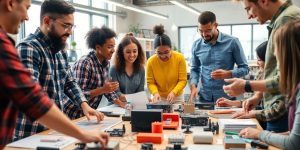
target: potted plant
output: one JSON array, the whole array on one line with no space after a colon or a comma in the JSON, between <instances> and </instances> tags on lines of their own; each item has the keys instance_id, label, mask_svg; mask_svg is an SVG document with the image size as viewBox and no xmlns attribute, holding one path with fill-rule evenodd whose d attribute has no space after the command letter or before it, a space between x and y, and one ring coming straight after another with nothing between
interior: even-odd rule
<instances>
[{"instance_id":1,"label":"potted plant","mask_svg":"<svg viewBox=\"0 0 300 150\"><path fill-rule=\"evenodd\" d=\"M140 31L141 31L140 26L140 24L135 24L137 25L130 25L129 28L129 32L135 33L133 34L137 37L139 37Z\"/></svg>"},{"instance_id":2,"label":"potted plant","mask_svg":"<svg viewBox=\"0 0 300 150\"><path fill-rule=\"evenodd\" d=\"M75 41L71 41L70 46L71 44L71 48L68 56L68 61L71 62L75 62L77 60L77 56L76 47L77 43Z\"/></svg>"}]
</instances>

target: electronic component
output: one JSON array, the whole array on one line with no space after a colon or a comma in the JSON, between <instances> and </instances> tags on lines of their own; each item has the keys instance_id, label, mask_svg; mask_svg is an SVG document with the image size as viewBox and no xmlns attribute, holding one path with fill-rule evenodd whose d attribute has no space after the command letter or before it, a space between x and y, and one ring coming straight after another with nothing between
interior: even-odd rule
<instances>
[{"instance_id":1,"label":"electronic component","mask_svg":"<svg viewBox=\"0 0 300 150\"><path fill-rule=\"evenodd\" d=\"M163 134L161 133L138 133L137 136L137 143L142 143L149 142L157 144L161 144L163 140Z\"/></svg>"},{"instance_id":2,"label":"electronic component","mask_svg":"<svg viewBox=\"0 0 300 150\"><path fill-rule=\"evenodd\" d=\"M261 149L268 149L268 144L260 142L261 141L256 140L252 140L250 144L251 144L251 147L255 147L256 148L257 147Z\"/></svg>"},{"instance_id":3,"label":"electronic component","mask_svg":"<svg viewBox=\"0 0 300 150\"><path fill-rule=\"evenodd\" d=\"M123 137L123 136L125 133L126 131L124 123L122 129L118 129L106 130L105 132L109 133L110 136L115 137Z\"/></svg>"},{"instance_id":4,"label":"electronic component","mask_svg":"<svg viewBox=\"0 0 300 150\"><path fill-rule=\"evenodd\" d=\"M174 143L184 144L185 139L185 135L181 133L177 134L170 134L168 138L169 144L176 144Z\"/></svg>"},{"instance_id":5,"label":"electronic component","mask_svg":"<svg viewBox=\"0 0 300 150\"><path fill-rule=\"evenodd\" d=\"M160 109L148 109L146 110L132 110L131 113L131 126L132 132L151 132L151 126L152 122L162 122L162 110Z\"/></svg>"},{"instance_id":6,"label":"electronic component","mask_svg":"<svg viewBox=\"0 0 300 150\"><path fill-rule=\"evenodd\" d=\"M163 113L172 113L173 112L173 108L172 104L160 103L152 103L148 104L145 105L147 105L147 109L162 109L163 111Z\"/></svg>"},{"instance_id":7,"label":"electronic component","mask_svg":"<svg viewBox=\"0 0 300 150\"><path fill-rule=\"evenodd\" d=\"M189 148L184 148L180 146L182 145L178 144L174 144L174 146L172 147L166 147L166 150L186 150Z\"/></svg>"},{"instance_id":8,"label":"electronic component","mask_svg":"<svg viewBox=\"0 0 300 150\"><path fill-rule=\"evenodd\" d=\"M195 102L195 107L199 108L201 110L214 110L215 104L214 102L209 102L197 101L199 102Z\"/></svg>"},{"instance_id":9,"label":"electronic component","mask_svg":"<svg viewBox=\"0 0 300 150\"><path fill-rule=\"evenodd\" d=\"M182 124L186 125L197 126L206 126L208 122L208 115L206 114L181 114Z\"/></svg>"},{"instance_id":10,"label":"electronic component","mask_svg":"<svg viewBox=\"0 0 300 150\"><path fill-rule=\"evenodd\" d=\"M101 144L96 142L97 143L76 143L75 145L76 147L72 150L97 150L101 149ZM119 142L113 141L109 141L107 145L104 149L105 150L117 150L121 149L119 147Z\"/></svg>"},{"instance_id":11,"label":"electronic component","mask_svg":"<svg viewBox=\"0 0 300 150\"><path fill-rule=\"evenodd\" d=\"M144 143L141 145L141 149L139 150L153 150L153 144L151 143Z\"/></svg>"},{"instance_id":12,"label":"electronic component","mask_svg":"<svg viewBox=\"0 0 300 150\"><path fill-rule=\"evenodd\" d=\"M111 112L102 112L105 116L110 117L120 117L120 114L114 114Z\"/></svg>"}]
</instances>

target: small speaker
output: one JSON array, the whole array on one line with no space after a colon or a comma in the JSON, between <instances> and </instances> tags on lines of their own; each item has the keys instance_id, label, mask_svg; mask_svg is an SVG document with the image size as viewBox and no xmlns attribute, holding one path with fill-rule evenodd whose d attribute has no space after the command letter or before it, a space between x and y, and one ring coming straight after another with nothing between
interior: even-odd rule
<instances>
[{"instance_id":1,"label":"small speaker","mask_svg":"<svg viewBox=\"0 0 300 150\"><path fill-rule=\"evenodd\" d=\"M162 109L149 109L145 110L132 110L131 113L131 126L132 132L151 132L151 126L152 122L162 122Z\"/></svg>"}]
</instances>

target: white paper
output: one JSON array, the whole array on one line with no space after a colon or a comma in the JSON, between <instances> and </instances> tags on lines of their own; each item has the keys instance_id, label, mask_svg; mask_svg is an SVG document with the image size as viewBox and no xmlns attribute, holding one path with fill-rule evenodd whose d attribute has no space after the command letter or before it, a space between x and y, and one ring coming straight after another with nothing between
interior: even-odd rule
<instances>
[{"instance_id":1,"label":"white paper","mask_svg":"<svg viewBox=\"0 0 300 150\"><path fill-rule=\"evenodd\" d=\"M257 124L251 119L219 119L219 123L220 127L225 129L230 128L239 128L252 127L256 128Z\"/></svg>"},{"instance_id":2,"label":"white paper","mask_svg":"<svg viewBox=\"0 0 300 150\"><path fill-rule=\"evenodd\" d=\"M10 147L23 148L36 149L36 147L41 146L43 147L56 148L62 149L73 143L75 143L77 140L75 138L64 136L45 135L34 135L25 138L8 144L7 146ZM51 139L60 139L59 141L53 142L41 142L41 140L48 140Z\"/></svg>"},{"instance_id":3,"label":"white paper","mask_svg":"<svg viewBox=\"0 0 300 150\"><path fill-rule=\"evenodd\" d=\"M223 145L219 145L205 144L193 144L195 145L190 145L188 146L188 150L202 150L200 149L205 150L224 150L224 146Z\"/></svg>"},{"instance_id":4,"label":"white paper","mask_svg":"<svg viewBox=\"0 0 300 150\"><path fill-rule=\"evenodd\" d=\"M96 119L93 119L89 121L85 119L75 123L78 127L82 129L89 130L99 129L100 131L104 131L109 129L118 124L122 122L123 121L119 118L115 119L117 118L109 118L105 117L104 120L103 120L99 123L97 123ZM53 131L48 133L50 135L62 135L62 134L56 131Z\"/></svg>"},{"instance_id":5,"label":"white paper","mask_svg":"<svg viewBox=\"0 0 300 150\"><path fill-rule=\"evenodd\" d=\"M137 93L131 94L126 94L125 96L127 101L131 103L133 107L133 109L147 109L146 104L148 103L148 99L147 95L145 91L142 91Z\"/></svg>"},{"instance_id":6,"label":"white paper","mask_svg":"<svg viewBox=\"0 0 300 150\"><path fill-rule=\"evenodd\" d=\"M125 109L118 106L114 104L112 105L111 105L99 108L97 110L101 112L112 112L113 114L117 114L121 115L125 114Z\"/></svg>"}]
</instances>

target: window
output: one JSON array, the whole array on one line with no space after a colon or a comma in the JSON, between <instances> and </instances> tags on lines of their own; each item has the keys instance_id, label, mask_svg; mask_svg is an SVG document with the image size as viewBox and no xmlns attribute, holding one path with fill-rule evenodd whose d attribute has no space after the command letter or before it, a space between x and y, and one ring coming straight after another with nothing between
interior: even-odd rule
<instances>
[{"instance_id":1,"label":"window","mask_svg":"<svg viewBox=\"0 0 300 150\"><path fill-rule=\"evenodd\" d=\"M107 19L108 21L107 17L95 15L93 15L92 18L92 27L103 27L101 26L106 25L107 27Z\"/></svg>"},{"instance_id":2,"label":"window","mask_svg":"<svg viewBox=\"0 0 300 150\"><path fill-rule=\"evenodd\" d=\"M179 28L179 32L180 38L179 36L180 44L180 49L181 51L184 55L187 60L189 60L191 57L191 50L193 42L199 38L200 38L200 34L198 34L197 29L197 27L181 27L183 28Z\"/></svg>"},{"instance_id":3,"label":"window","mask_svg":"<svg viewBox=\"0 0 300 150\"><path fill-rule=\"evenodd\" d=\"M89 0L73 0L73 3L75 3L83 5L89 5Z\"/></svg>"},{"instance_id":4,"label":"window","mask_svg":"<svg viewBox=\"0 0 300 150\"><path fill-rule=\"evenodd\" d=\"M90 23L89 14L79 12L75 12L74 16L74 20L76 27L73 34L74 40L77 43L76 48L77 50L78 48L77 54L78 52L80 56L88 53L88 50L85 43L85 36L88 31L89 31L90 27Z\"/></svg>"},{"instance_id":5,"label":"window","mask_svg":"<svg viewBox=\"0 0 300 150\"><path fill-rule=\"evenodd\" d=\"M107 4L98 0L92 0L92 7L103 9L107 9ZM79 0L81 1L83 0Z\"/></svg>"},{"instance_id":6,"label":"window","mask_svg":"<svg viewBox=\"0 0 300 150\"><path fill-rule=\"evenodd\" d=\"M247 60L252 60L253 58L251 52L252 49L251 48L252 45L251 40L251 25L236 25L232 26L232 36L237 37L239 40L241 44L244 51L244 53L246 57Z\"/></svg>"},{"instance_id":7,"label":"window","mask_svg":"<svg viewBox=\"0 0 300 150\"><path fill-rule=\"evenodd\" d=\"M230 35L237 37L241 43L242 46L246 57L248 60L252 60L256 59L256 54L255 50L257 46L268 39L268 31L266 27L268 25L250 24L243 24L241 25L219 25L218 27L219 31L227 34ZM199 33L197 33L197 26L194 26L190 27L180 27L178 33L179 31L179 47L186 58L188 61L191 57L191 48L194 41L200 37Z\"/></svg>"},{"instance_id":8,"label":"window","mask_svg":"<svg viewBox=\"0 0 300 150\"><path fill-rule=\"evenodd\" d=\"M259 45L265 41L269 40L268 39L268 35L267 37L268 34L267 25L253 25L253 45L254 55L254 59L256 59L256 54L255 50L257 47Z\"/></svg>"},{"instance_id":9,"label":"window","mask_svg":"<svg viewBox=\"0 0 300 150\"><path fill-rule=\"evenodd\" d=\"M40 24L40 5L32 4L29 10L28 9L28 14L29 20L27 21L25 21L25 34L23 35L27 36L31 33L34 33L38 26L39 28Z\"/></svg>"}]
</instances>

